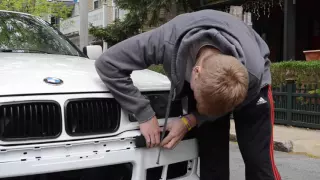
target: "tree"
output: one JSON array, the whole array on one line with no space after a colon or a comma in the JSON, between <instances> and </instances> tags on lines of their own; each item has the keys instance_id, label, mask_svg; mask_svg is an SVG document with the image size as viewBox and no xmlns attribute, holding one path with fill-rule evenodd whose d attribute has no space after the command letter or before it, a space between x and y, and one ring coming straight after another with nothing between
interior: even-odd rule
<instances>
[{"instance_id":1,"label":"tree","mask_svg":"<svg viewBox=\"0 0 320 180\"><path fill-rule=\"evenodd\" d=\"M103 40L108 42L109 47L113 45L128 38L140 33L147 29L158 26L168 20L161 15L172 10L172 5L175 4L181 9L182 6L183 12L187 12L191 10L188 1L189 0L126 0L115 0L115 4L121 9L125 9L130 11L122 21L118 20L104 28L90 26L89 33L93 35L97 40Z\"/></svg>"},{"instance_id":2,"label":"tree","mask_svg":"<svg viewBox=\"0 0 320 180\"><path fill-rule=\"evenodd\" d=\"M49 15L60 18L64 18L68 17L72 10L72 7L69 7L64 4L64 2L57 1L39 0L0 0L0 9L5 10L22 12L32 14L37 16L48 15Z\"/></svg>"},{"instance_id":3,"label":"tree","mask_svg":"<svg viewBox=\"0 0 320 180\"><path fill-rule=\"evenodd\" d=\"M115 20L113 24L108 25L106 28L96 27L90 25L89 33L93 35L94 35L97 40L103 40L107 42L109 47L116 44L117 43L130 37L140 33L140 29L142 26L143 22L138 14L130 13L126 15L125 21Z\"/></svg>"}]
</instances>

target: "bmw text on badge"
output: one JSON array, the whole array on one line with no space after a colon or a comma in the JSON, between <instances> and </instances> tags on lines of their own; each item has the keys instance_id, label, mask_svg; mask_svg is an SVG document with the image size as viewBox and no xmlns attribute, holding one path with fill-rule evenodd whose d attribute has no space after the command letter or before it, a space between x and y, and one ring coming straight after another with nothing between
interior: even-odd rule
<instances>
[{"instance_id":1,"label":"bmw text on badge","mask_svg":"<svg viewBox=\"0 0 320 180\"><path fill-rule=\"evenodd\" d=\"M63 80L62 80L58 78L52 77L48 77L44 79L44 82L48 83L46 84L59 85L63 84Z\"/></svg>"}]
</instances>

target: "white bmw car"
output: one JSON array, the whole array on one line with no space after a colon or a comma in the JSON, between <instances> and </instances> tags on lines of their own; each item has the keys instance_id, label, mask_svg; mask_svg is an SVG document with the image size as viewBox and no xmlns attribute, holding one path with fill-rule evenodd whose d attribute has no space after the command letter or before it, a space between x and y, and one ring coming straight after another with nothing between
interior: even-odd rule
<instances>
[{"instance_id":1,"label":"white bmw car","mask_svg":"<svg viewBox=\"0 0 320 180\"><path fill-rule=\"evenodd\" d=\"M136 121L133 116L124 111L110 93L97 74L94 65L94 61L90 54L97 56L96 52L101 52L101 47L89 46L83 53L57 30L41 19L31 15L16 12L0 11L0 180L88 180L160 180L172 179L181 180L195 180L199 179L197 174L198 156L196 140L191 137L184 140L173 150L161 150L160 164L156 164L159 148L147 149L136 145L136 137L141 135ZM162 124L170 83L166 77L155 72L147 70L133 72L132 77L134 83L150 100ZM181 115L186 109L182 100L173 101L171 118Z\"/></svg>"}]
</instances>

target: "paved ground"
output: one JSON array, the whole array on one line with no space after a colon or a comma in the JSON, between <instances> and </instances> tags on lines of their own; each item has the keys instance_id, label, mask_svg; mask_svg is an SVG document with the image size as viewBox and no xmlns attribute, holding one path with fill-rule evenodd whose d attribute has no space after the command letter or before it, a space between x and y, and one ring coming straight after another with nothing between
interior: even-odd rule
<instances>
[{"instance_id":1,"label":"paved ground","mask_svg":"<svg viewBox=\"0 0 320 180\"><path fill-rule=\"evenodd\" d=\"M278 168L283 180L320 180L320 159L313 159L306 156L300 155L294 155L281 152L275 152L275 160ZM238 147L237 143L230 143L230 159L231 163L230 164L231 180L245 180L244 173L244 164L240 153Z\"/></svg>"},{"instance_id":2,"label":"paved ground","mask_svg":"<svg viewBox=\"0 0 320 180\"><path fill-rule=\"evenodd\" d=\"M285 126L275 125L274 128L274 136L275 146L274 148L279 151L290 152L306 153L311 155L320 157L320 130L313 130L302 128L287 127ZM231 128L230 132L232 136L235 136L235 126L233 121L231 121Z\"/></svg>"}]
</instances>

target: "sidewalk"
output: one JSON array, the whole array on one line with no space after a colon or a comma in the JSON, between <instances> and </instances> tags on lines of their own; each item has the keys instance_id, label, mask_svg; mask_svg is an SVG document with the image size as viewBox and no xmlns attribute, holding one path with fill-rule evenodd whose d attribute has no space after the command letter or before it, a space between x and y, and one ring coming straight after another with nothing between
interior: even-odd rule
<instances>
[{"instance_id":1,"label":"sidewalk","mask_svg":"<svg viewBox=\"0 0 320 180\"><path fill-rule=\"evenodd\" d=\"M313 156L320 157L320 130L310 130L301 128L287 127L278 125L274 125L274 149L277 151L300 153L306 154L310 156ZM231 121L230 134L230 140L232 141L236 141L236 137L234 121Z\"/></svg>"}]
</instances>

